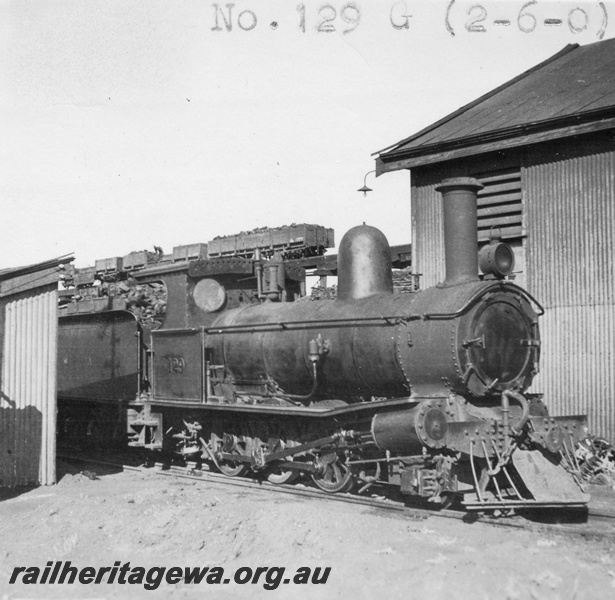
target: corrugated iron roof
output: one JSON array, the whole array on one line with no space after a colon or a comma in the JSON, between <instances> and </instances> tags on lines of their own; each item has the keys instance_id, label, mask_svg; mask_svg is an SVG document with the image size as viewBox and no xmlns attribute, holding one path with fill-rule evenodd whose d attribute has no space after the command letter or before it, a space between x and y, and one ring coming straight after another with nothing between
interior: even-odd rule
<instances>
[{"instance_id":1,"label":"corrugated iron roof","mask_svg":"<svg viewBox=\"0 0 615 600\"><path fill-rule=\"evenodd\" d=\"M69 263L75 259L72 255L67 255L56 258L36 264L0 270L0 298L15 294L22 293L32 289L55 283L57 285L63 265Z\"/></svg>"},{"instance_id":2,"label":"corrugated iron roof","mask_svg":"<svg viewBox=\"0 0 615 600\"><path fill-rule=\"evenodd\" d=\"M61 264L72 262L75 258L71 253L60 257L37 263L30 265L8 268L4 269L0 269L0 281L6 280L15 277L33 273L58 266Z\"/></svg>"},{"instance_id":3,"label":"corrugated iron roof","mask_svg":"<svg viewBox=\"0 0 615 600\"><path fill-rule=\"evenodd\" d=\"M531 142L531 135L545 137L545 131L553 132L549 139L560 136L577 134L597 121L603 121L606 127L615 116L615 38L585 46L569 45L547 60L415 134L379 152L379 162L394 162L404 157L420 157L507 139L525 137L524 143ZM392 170L379 164L379 171ZM406 168L413 165L401 165L396 168ZM568 132L571 125L577 128Z\"/></svg>"}]
</instances>

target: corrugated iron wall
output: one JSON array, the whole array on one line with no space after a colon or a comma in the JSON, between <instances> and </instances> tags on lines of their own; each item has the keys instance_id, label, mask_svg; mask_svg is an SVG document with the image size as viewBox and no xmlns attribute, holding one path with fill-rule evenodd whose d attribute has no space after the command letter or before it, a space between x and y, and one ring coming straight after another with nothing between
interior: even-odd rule
<instances>
[{"instance_id":1,"label":"corrugated iron wall","mask_svg":"<svg viewBox=\"0 0 615 600\"><path fill-rule=\"evenodd\" d=\"M442 195L435 190L436 184L428 184L412 188L412 204L411 208L412 220L412 264L413 272L421 274L420 281L420 288L431 287L444 280L445 276L444 247L444 240L442 216Z\"/></svg>"},{"instance_id":2,"label":"corrugated iron wall","mask_svg":"<svg viewBox=\"0 0 615 600\"><path fill-rule=\"evenodd\" d=\"M23 297L4 303L4 334L0 387L0 486L11 486L55 483L56 376L57 328L57 296L55 287L33 290Z\"/></svg>"},{"instance_id":3,"label":"corrugated iron wall","mask_svg":"<svg viewBox=\"0 0 615 600\"><path fill-rule=\"evenodd\" d=\"M515 240L517 283L527 288L547 309L540 322L542 339L541 372L531 390L543 392L548 405L555 415L588 413L591 432L615 441L615 151L610 137L591 136L585 139L561 140L553 144L530 146L517 153L481 156L412 170L412 249L413 271L422 273L421 288L431 286L444 279L443 236L441 220L441 201L435 187L443 178L470 175L520 165L523 203L523 242Z\"/></svg>"},{"instance_id":4,"label":"corrugated iron wall","mask_svg":"<svg viewBox=\"0 0 615 600\"><path fill-rule=\"evenodd\" d=\"M414 272L422 274L420 281L421 288L431 287L444 280L445 276L444 245L442 214L442 195L434 189L445 178L457 176L475 176L486 183L485 189L480 192L478 200L479 233L478 238L480 243L487 243L490 227L494 224L496 233L500 233L515 248L515 283L525 286L525 251L523 239L526 230L518 224L523 222L521 198L520 168L507 166L504 171L499 164L491 172L477 173L470 170L479 168L480 164L472 164L466 167L462 165L430 171L427 176L415 178L419 181L413 184L411 195L412 231L412 263Z\"/></svg>"},{"instance_id":5,"label":"corrugated iron wall","mask_svg":"<svg viewBox=\"0 0 615 600\"><path fill-rule=\"evenodd\" d=\"M555 160L525 167L522 173L528 237L527 248L528 288L546 308L546 314L541 320L542 349L541 372L533 388L544 393L551 411L556 414L588 413L591 432L615 440L615 205L615 152L605 152L586 156Z\"/></svg>"}]
</instances>

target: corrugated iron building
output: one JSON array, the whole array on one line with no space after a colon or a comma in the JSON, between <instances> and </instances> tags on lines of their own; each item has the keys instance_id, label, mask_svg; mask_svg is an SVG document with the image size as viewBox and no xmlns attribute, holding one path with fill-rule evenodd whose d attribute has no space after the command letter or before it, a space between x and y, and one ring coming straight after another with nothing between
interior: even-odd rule
<instances>
[{"instance_id":1,"label":"corrugated iron building","mask_svg":"<svg viewBox=\"0 0 615 600\"><path fill-rule=\"evenodd\" d=\"M57 341L57 290L62 258L35 265L0 272L0 486L5 487L55 483L56 438L56 363Z\"/></svg>"},{"instance_id":2,"label":"corrugated iron building","mask_svg":"<svg viewBox=\"0 0 615 600\"><path fill-rule=\"evenodd\" d=\"M427 287L443 280L444 273L441 198L434 186L447 177L472 176L477 178L486 186L479 194L479 243L487 242L491 230L499 231L516 249L516 282L528 289L547 309L541 323L542 347L541 371L531 391L542 392L553 414L588 413L591 432L615 440L615 269L614 265L615 205L615 39L584 46L570 45L550 59L414 135L379 153L377 160L377 174L407 168L411 174L412 234L412 263L415 271L422 274L421 287Z\"/></svg>"}]
</instances>

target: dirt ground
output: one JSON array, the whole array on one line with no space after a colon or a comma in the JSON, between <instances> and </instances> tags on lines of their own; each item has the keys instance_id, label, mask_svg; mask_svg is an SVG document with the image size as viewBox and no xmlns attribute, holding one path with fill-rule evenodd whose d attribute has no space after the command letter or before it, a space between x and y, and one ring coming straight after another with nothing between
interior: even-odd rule
<instances>
[{"instance_id":1,"label":"dirt ground","mask_svg":"<svg viewBox=\"0 0 615 600\"><path fill-rule=\"evenodd\" d=\"M257 490L179 480L149 472L102 473L96 466L98 480L59 464L59 483L55 486L0 494L0 600L49 599L163 598L180 599L204 598L367 599L442 600L446 599L575 600L615 598L615 528L612 540L595 541L432 517L416 519L353 505L303 498ZM17 585L9 583L15 567L39 567L41 576L48 561L69 561L78 568L128 565L124 584L108 584L105 573L101 583L23 584L20 571ZM161 582L157 589L147 590L143 583L127 583L132 569L141 566L146 572L153 567L206 567L222 567L228 583L193 584ZM325 583L293 583L299 568L313 569L331 567ZM233 574L244 566L254 575L259 567L285 567L283 575L277 570L264 571L256 583L235 583ZM604 507L615 504L615 492L603 487L595 497ZM154 583L160 570L148 574ZM221 580L220 570L209 573ZM243 568L239 579L251 573Z\"/></svg>"}]
</instances>

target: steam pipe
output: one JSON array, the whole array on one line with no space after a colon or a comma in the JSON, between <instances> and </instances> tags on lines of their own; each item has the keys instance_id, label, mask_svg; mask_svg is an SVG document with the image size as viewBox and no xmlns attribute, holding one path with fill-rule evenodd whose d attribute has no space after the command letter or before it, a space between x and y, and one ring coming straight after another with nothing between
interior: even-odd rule
<instances>
[{"instance_id":1,"label":"steam pipe","mask_svg":"<svg viewBox=\"0 0 615 600\"><path fill-rule=\"evenodd\" d=\"M521 405L522 411L522 415L518 422L511 428L513 435L520 435L528 421L530 416L530 408L529 403L520 393L509 390L505 390L502 394L502 398L507 397L507 401L511 398Z\"/></svg>"},{"instance_id":2,"label":"steam pipe","mask_svg":"<svg viewBox=\"0 0 615 600\"><path fill-rule=\"evenodd\" d=\"M443 196L443 213L446 277L441 287L449 287L478 280L477 209L477 192L484 187L477 179L466 177L445 179L436 189Z\"/></svg>"},{"instance_id":3,"label":"steam pipe","mask_svg":"<svg viewBox=\"0 0 615 600\"><path fill-rule=\"evenodd\" d=\"M287 400L294 400L305 401L311 399L315 394L317 390L318 386L318 381L317 362L312 362L312 374L313 380L311 389L308 394L303 395L283 394L279 394L278 397Z\"/></svg>"}]
</instances>

